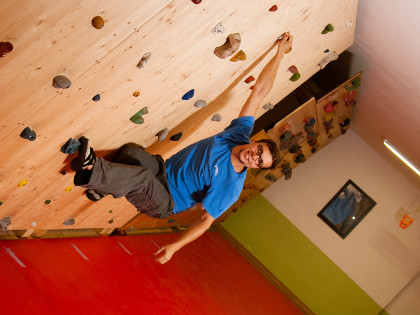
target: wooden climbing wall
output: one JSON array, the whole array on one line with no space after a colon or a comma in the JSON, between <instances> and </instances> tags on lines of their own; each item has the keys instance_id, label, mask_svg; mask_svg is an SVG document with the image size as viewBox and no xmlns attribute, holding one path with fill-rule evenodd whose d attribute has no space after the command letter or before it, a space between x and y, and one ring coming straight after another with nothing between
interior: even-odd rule
<instances>
[{"instance_id":1,"label":"wooden climbing wall","mask_svg":"<svg viewBox=\"0 0 420 315\"><path fill-rule=\"evenodd\" d=\"M99 156L103 156L127 142L133 141L146 146L150 152L160 154L166 158L186 145L222 130L236 116L250 92L250 85L243 82L250 75L257 76L274 52L271 48L276 38L287 30L294 35L294 46L292 52L285 56L272 91L265 101L275 104L320 69L318 64L325 55L326 49L340 53L353 44L357 5L357 1L331 0L269 1L211 0L196 5L189 1L85 1L57 2L50 0L0 1L0 41L10 41L15 49L0 59L0 76L2 84L0 91L0 160L0 218L11 217L10 230L39 230L77 228L113 228L122 226L137 214L135 209L123 199L106 198L99 203L93 203L85 198L81 188L64 191L72 184L73 176L68 167L69 157L60 152L60 148L69 138L88 137ZM247 55L246 61L231 62L228 58L221 60L213 54L214 48L223 44L228 34L241 33L241 48ZM170 136L180 131L184 134L180 141L157 141L156 133L167 126ZM53 88L52 81L56 75L64 75L72 81L71 87L65 90ZM134 124L128 119L145 106L149 111L141 125ZM37 139L31 142L18 136L27 125L37 133ZM287 68L294 64L302 76L296 83L289 80L291 74ZM104 27L98 30L92 27L91 19L98 15L104 18ZM146 52L151 52L150 61L141 69L135 67ZM213 34L210 30L220 22L224 22L225 34ZM195 89L195 96L186 102L180 98L190 89ZM192 105L200 98L209 104L201 110ZM324 35L320 33L329 22L334 26L334 31ZM62 224L68 218L74 218L76 224L69 226ZM217 112L223 117L221 122L210 121ZM92 96L101 94L101 101L93 102ZM22 180L28 181L25 187L17 187ZM268 11L276 3L278 10L273 12ZM135 91L141 92L138 97L132 96ZM257 116L261 115L265 110L259 109Z\"/></svg>"}]
</instances>

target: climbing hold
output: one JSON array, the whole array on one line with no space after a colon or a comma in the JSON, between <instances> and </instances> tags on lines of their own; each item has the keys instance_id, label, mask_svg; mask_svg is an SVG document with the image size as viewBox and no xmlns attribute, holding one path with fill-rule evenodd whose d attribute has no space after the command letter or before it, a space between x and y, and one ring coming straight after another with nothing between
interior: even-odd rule
<instances>
[{"instance_id":1,"label":"climbing hold","mask_svg":"<svg viewBox=\"0 0 420 315\"><path fill-rule=\"evenodd\" d=\"M212 30L211 32L214 34L218 34L223 33L221 34L225 33L225 29L222 23L223 22L219 22Z\"/></svg>"},{"instance_id":2,"label":"climbing hold","mask_svg":"<svg viewBox=\"0 0 420 315\"><path fill-rule=\"evenodd\" d=\"M4 57L8 53L12 51L13 49L13 45L9 42L0 42L0 58Z\"/></svg>"},{"instance_id":3,"label":"climbing hold","mask_svg":"<svg viewBox=\"0 0 420 315\"><path fill-rule=\"evenodd\" d=\"M68 138L70 139L61 147L60 151L65 154L72 154L76 152L81 144L79 140L77 139Z\"/></svg>"},{"instance_id":4,"label":"climbing hold","mask_svg":"<svg viewBox=\"0 0 420 315\"><path fill-rule=\"evenodd\" d=\"M335 111L336 107L337 107L338 103L337 101L335 101L331 102L327 103L327 104L324 108L324 112L326 113L330 113L334 111Z\"/></svg>"},{"instance_id":5,"label":"climbing hold","mask_svg":"<svg viewBox=\"0 0 420 315\"><path fill-rule=\"evenodd\" d=\"M168 133L168 129L166 126L165 128L158 132L156 135L158 138L158 140L162 141L163 140L167 137Z\"/></svg>"},{"instance_id":6,"label":"climbing hold","mask_svg":"<svg viewBox=\"0 0 420 315\"><path fill-rule=\"evenodd\" d=\"M329 53L329 49L327 49L323 51L325 52L323 53Z\"/></svg>"},{"instance_id":7,"label":"climbing hold","mask_svg":"<svg viewBox=\"0 0 420 315\"><path fill-rule=\"evenodd\" d=\"M353 26L353 22L351 21L350 21L346 23L345 26L347 28L349 28Z\"/></svg>"},{"instance_id":8,"label":"climbing hold","mask_svg":"<svg viewBox=\"0 0 420 315\"><path fill-rule=\"evenodd\" d=\"M249 89L253 90L255 86L256 85L253 85L249 87L251 88Z\"/></svg>"},{"instance_id":9,"label":"climbing hold","mask_svg":"<svg viewBox=\"0 0 420 315\"><path fill-rule=\"evenodd\" d=\"M288 68L291 73L294 74L298 73L298 68L295 66L293 65Z\"/></svg>"},{"instance_id":10,"label":"climbing hold","mask_svg":"<svg viewBox=\"0 0 420 315\"><path fill-rule=\"evenodd\" d=\"M300 78L300 74L301 73L297 72L291 76L289 80L294 82L298 80Z\"/></svg>"},{"instance_id":11,"label":"climbing hold","mask_svg":"<svg viewBox=\"0 0 420 315\"><path fill-rule=\"evenodd\" d=\"M182 100L187 100L191 99L194 95L194 91L195 93L194 89L192 89L190 90L182 96Z\"/></svg>"},{"instance_id":12,"label":"climbing hold","mask_svg":"<svg viewBox=\"0 0 420 315\"><path fill-rule=\"evenodd\" d=\"M207 105L206 101L202 100L197 100L194 105L194 107L201 108L205 107Z\"/></svg>"},{"instance_id":13,"label":"climbing hold","mask_svg":"<svg viewBox=\"0 0 420 315\"><path fill-rule=\"evenodd\" d=\"M272 174L270 173L266 175L265 174L265 179L270 181L274 182L278 179Z\"/></svg>"},{"instance_id":14,"label":"climbing hold","mask_svg":"<svg viewBox=\"0 0 420 315\"><path fill-rule=\"evenodd\" d=\"M107 222L110 224L111 224L115 221L112 219Z\"/></svg>"},{"instance_id":15,"label":"climbing hold","mask_svg":"<svg viewBox=\"0 0 420 315\"><path fill-rule=\"evenodd\" d=\"M202 0L190 0L195 4L200 4Z\"/></svg>"},{"instance_id":16,"label":"climbing hold","mask_svg":"<svg viewBox=\"0 0 420 315\"><path fill-rule=\"evenodd\" d=\"M142 115L148 114L148 109L149 108L145 107L140 110L140 111L133 115L130 119L133 123L137 124L141 124L144 123L144 118L143 120Z\"/></svg>"},{"instance_id":17,"label":"climbing hold","mask_svg":"<svg viewBox=\"0 0 420 315\"><path fill-rule=\"evenodd\" d=\"M59 76L54 77L53 82L53 86L56 88L66 89L70 87L71 86L71 82L66 76L62 75L57 75Z\"/></svg>"},{"instance_id":18,"label":"climbing hold","mask_svg":"<svg viewBox=\"0 0 420 315\"><path fill-rule=\"evenodd\" d=\"M230 61L235 62L239 60L246 60L246 56L245 52L244 52L241 50L237 52L230 60Z\"/></svg>"},{"instance_id":19,"label":"climbing hold","mask_svg":"<svg viewBox=\"0 0 420 315\"><path fill-rule=\"evenodd\" d=\"M65 174L66 176L66 170L63 170L59 173L64 176Z\"/></svg>"},{"instance_id":20,"label":"climbing hold","mask_svg":"<svg viewBox=\"0 0 420 315\"><path fill-rule=\"evenodd\" d=\"M335 112L332 112L328 113L326 116L325 114L324 120L325 122L329 122L332 121L333 117L335 116Z\"/></svg>"},{"instance_id":21,"label":"climbing hold","mask_svg":"<svg viewBox=\"0 0 420 315\"><path fill-rule=\"evenodd\" d=\"M292 168L291 170L290 164L289 162L281 165L282 171L285 176L286 181L287 180L291 178Z\"/></svg>"},{"instance_id":22,"label":"climbing hold","mask_svg":"<svg viewBox=\"0 0 420 315\"><path fill-rule=\"evenodd\" d=\"M139 91L135 91L134 93L133 91L133 96L136 97L137 97L141 94L140 93Z\"/></svg>"},{"instance_id":23,"label":"climbing hold","mask_svg":"<svg viewBox=\"0 0 420 315\"><path fill-rule=\"evenodd\" d=\"M151 54L151 52L148 52L144 54L141 59L137 65L137 67L141 69L142 68L144 67L146 63L150 60Z\"/></svg>"},{"instance_id":24,"label":"climbing hold","mask_svg":"<svg viewBox=\"0 0 420 315\"><path fill-rule=\"evenodd\" d=\"M25 184L29 183L25 180L21 180L23 181L19 182L18 187L22 187L27 185Z\"/></svg>"},{"instance_id":25,"label":"climbing hold","mask_svg":"<svg viewBox=\"0 0 420 315\"><path fill-rule=\"evenodd\" d=\"M283 39L284 38L284 34L286 33L284 33L278 37L277 40L279 41ZM289 49L285 51L285 54L287 54L291 52L292 51L292 47L289 48Z\"/></svg>"},{"instance_id":26,"label":"climbing hold","mask_svg":"<svg viewBox=\"0 0 420 315\"><path fill-rule=\"evenodd\" d=\"M51 200L48 199L43 202L48 205L49 204L51 203Z\"/></svg>"},{"instance_id":27,"label":"climbing hold","mask_svg":"<svg viewBox=\"0 0 420 315\"><path fill-rule=\"evenodd\" d=\"M327 24L321 34L326 34L333 31L334 29L334 28L331 24Z\"/></svg>"},{"instance_id":28,"label":"climbing hold","mask_svg":"<svg viewBox=\"0 0 420 315\"><path fill-rule=\"evenodd\" d=\"M0 225L1 231L7 231L7 226L11 224L11 220L10 216L8 216L0 220Z\"/></svg>"},{"instance_id":29,"label":"climbing hold","mask_svg":"<svg viewBox=\"0 0 420 315\"><path fill-rule=\"evenodd\" d=\"M176 141L180 140L183 134L181 133L183 132L179 132L179 133L172 135L170 138L171 141Z\"/></svg>"},{"instance_id":30,"label":"climbing hold","mask_svg":"<svg viewBox=\"0 0 420 315\"><path fill-rule=\"evenodd\" d=\"M414 220L414 218L409 217L408 214L404 214L404 215L401 221L400 222L399 226L403 229L405 229L409 227Z\"/></svg>"},{"instance_id":31,"label":"climbing hold","mask_svg":"<svg viewBox=\"0 0 420 315\"><path fill-rule=\"evenodd\" d=\"M306 159L304 155L305 154L300 154L295 158L294 162L297 163L303 163Z\"/></svg>"},{"instance_id":32,"label":"climbing hold","mask_svg":"<svg viewBox=\"0 0 420 315\"><path fill-rule=\"evenodd\" d=\"M96 102L100 100L101 96L100 98L100 94L97 94L91 99Z\"/></svg>"},{"instance_id":33,"label":"climbing hold","mask_svg":"<svg viewBox=\"0 0 420 315\"><path fill-rule=\"evenodd\" d=\"M34 227L38 224L35 222L31 223L32 226Z\"/></svg>"},{"instance_id":34,"label":"climbing hold","mask_svg":"<svg viewBox=\"0 0 420 315\"><path fill-rule=\"evenodd\" d=\"M169 218L168 223L172 223L171 224L175 222L175 220L174 219L170 219Z\"/></svg>"},{"instance_id":35,"label":"climbing hold","mask_svg":"<svg viewBox=\"0 0 420 315\"><path fill-rule=\"evenodd\" d=\"M21 132L20 136L21 138L26 139L30 141L34 141L36 138L36 133L28 127L27 127Z\"/></svg>"},{"instance_id":36,"label":"climbing hold","mask_svg":"<svg viewBox=\"0 0 420 315\"><path fill-rule=\"evenodd\" d=\"M104 25L104 21L102 17L100 16L95 16L92 20L92 26L97 29L101 29Z\"/></svg>"},{"instance_id":37,"label":"climbing hold","mask_svg":"<svg viewBox=\"0 0 420 315\"><path fill-rule=\"evenodd\" d=\"M211 120L213 121L220 122L222 120L222 116L219 114L215 114L212 118Z\"/></svg>"},{"instance_id":38,"label":"climbing hold","mask_svg":"<svg viewBox=\"0 0 420 315\"><path fill-rule=\"evenodd\" d=\"M347 86L347 84L344 88L348 91L353 91L359 88L361 84L361 80L360 77L357 77L353 79L350 86Z\"/></svg>"},{"instance_id":39,"label":"climbing hold","mask_svg":"<svg viewBox=\"0 0 420 315\"><path fill-rule=\"evenodd\" d=\"M273 5L269 10L270 12L274 12L277 11L278 8L277 5Z\"/></svg>"},{"instance_id":40,"label":"climbing hold","mask_svg":"<svg viewBox=\"0 0 420 315\"><path fill-rule=\"evenodd\" d=\"M350 92L349 92L343 95L343 99L345 103L346 107L350 107L356 105L356 99L355 101L356 93L357 91L355 90Z\"/></svg>"},{"instance_id":41,"label":"climbing hold","mask_svg":"<svg viewBox=\"0 0 420 315\"><path fill-rule=\"evenodd\" d=\"M70 192L73 188L71 185L67 187L66 186L65 192Z\"/></svg>"},{"instance_id":42,"label":"climbing hold","mask_svg":"<svg viewBox=\"0 0 420 315\"><path fill-rule=\"evenodd\" d=\"M271 103L267 103L262 107L266 110L270 110L274 108L274 107Z\"/></svg>"},{"instance_id":43,"label":"climbing hold","mask_svg":"<svg viewBox=\"0 0 420 315\"><path fill-rule=\"evenodd\" d=\"M70 226L75 224L75 219L73 218L69 218L67 219L62 223L65 225Z\"/></svg>"},{"instance_id":44,"label":"climbing hold","mask_svg":"<svg viewBox=\"0 0 420 315\"><path fill-rule=\"evenodd\" d=\"M0 200L0 207L3 203L2 200L1 202Z\"/></svg>"},{"instance_id":45,"label":"climbing hold","mask_svg":"<svg viewBox=\"0 0 420 315\"><path fill-rule=\"evenodd\" d=\"M309 126L313 126L314 125L316 121L315 118L311 117L306 117L304 120L305 125Z\"/></svg>"},{"instance_id":46,"label":"climbing hold","mask_svg":"<svg viewBox=\"0 0 420 315\"><path fill-rule=\"evenodd\" d=\"M224 59L229 56L233 55L239 48L241 41L241 37L239 33L233 33L235 34L230 34L227 38L225 43L221 46L215 48L214 53L218 58Z\"/></svg>"},{"instance_id":47,"label":"climbing hold","mask_svg":"<svg viewBox=\"0 0 420 315\"><path fill-rule=\"evenodd\" d=\"M251 82L255 80L256 79L252 76L249 76L245 81L245 83L249 84Z\"/></svg>"},{"instance_id":48,"label":"climbing hold","mask_svg":"<svg viewBox=\"0 0 420 315\"><path fill-rule=\"evenodd\" d=\"M338 59L339 55L334 51L332 52L330 52L326 57L321 60L319 64L320 68L320 69L324 69L329 62L333 61Z\"/></svg>"}]
</instances>

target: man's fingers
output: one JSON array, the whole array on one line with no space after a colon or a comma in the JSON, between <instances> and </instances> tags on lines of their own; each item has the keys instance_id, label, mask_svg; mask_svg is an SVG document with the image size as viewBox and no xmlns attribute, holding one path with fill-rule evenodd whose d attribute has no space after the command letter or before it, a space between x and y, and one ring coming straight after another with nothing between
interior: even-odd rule
<instances>
[{"instance_id":1,"label":"man's fingers","mask_svg":"<svg viewBox=\"0 0 420 315\"><path fill-rule=\"evenodd\" d=\"M154 254L155 255L157 255L163 251L165 249L162 247L158 249Z\"/></svg>"}]
</instances>

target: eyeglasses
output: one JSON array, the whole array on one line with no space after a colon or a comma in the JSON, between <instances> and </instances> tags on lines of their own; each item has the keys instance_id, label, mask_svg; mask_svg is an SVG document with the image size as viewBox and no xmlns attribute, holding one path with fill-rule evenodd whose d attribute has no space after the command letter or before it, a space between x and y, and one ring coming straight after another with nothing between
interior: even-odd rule
<instances>
[{"instance_id":1,"label":"eyeglasses","mask_svg":"<svg viewBox=\"0 0 420 315\"><path fill-rule=\"evenodd\" d=\"M261 156L262 156L263 152L263 146L258 144L257 149L256 156L257 154L258 158L255 163L256 163L257 167L261 169L263 165L263 160Z\"/></svg>"}]
</instances>

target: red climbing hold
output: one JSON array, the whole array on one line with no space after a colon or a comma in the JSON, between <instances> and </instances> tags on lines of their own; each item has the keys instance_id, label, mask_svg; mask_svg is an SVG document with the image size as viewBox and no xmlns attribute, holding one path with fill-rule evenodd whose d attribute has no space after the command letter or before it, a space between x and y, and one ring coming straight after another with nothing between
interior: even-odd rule
<instances>
[{"instance_id":1,"label":"red climbing hold","mask_svg":"<svg viewBox=\"0 0 420 315\"><path fill-rule=\"evenodd\" d=\"M249 76L245 81L245 83L249 84L251 82L255 80L256 79L252 76Z\"/></svg>"},{"instance_id":2,"label":"red climbing hold","mask_svg":"<svg viewBox=\"0 0 420 315\"><path fill-rule=\"evenodd\" d=\"M273 5L269 10L270 12L274 12L277 11L278 8L277 5Z\"/></svg>"},{"instance_id":3,"label":"red climbing hold","mask_svg":"<svg viewBox=\"0 0 420 315\"><path fill-rule=\"evenodd\" d=\"M195 4L200 4L201 2L201 0L193 0L191 1Z\"/></svg>"},{"instance_id":4,"label":"red climbing hold","mask_svg":"<svg viewBox=\"0 0 420 315\"><path fill-rule=\"evenodd\" d=\"M13 45L9 42L0 42L0 58L5 56L5 55L13 50Z\"/></svg>"}]
</instances>

